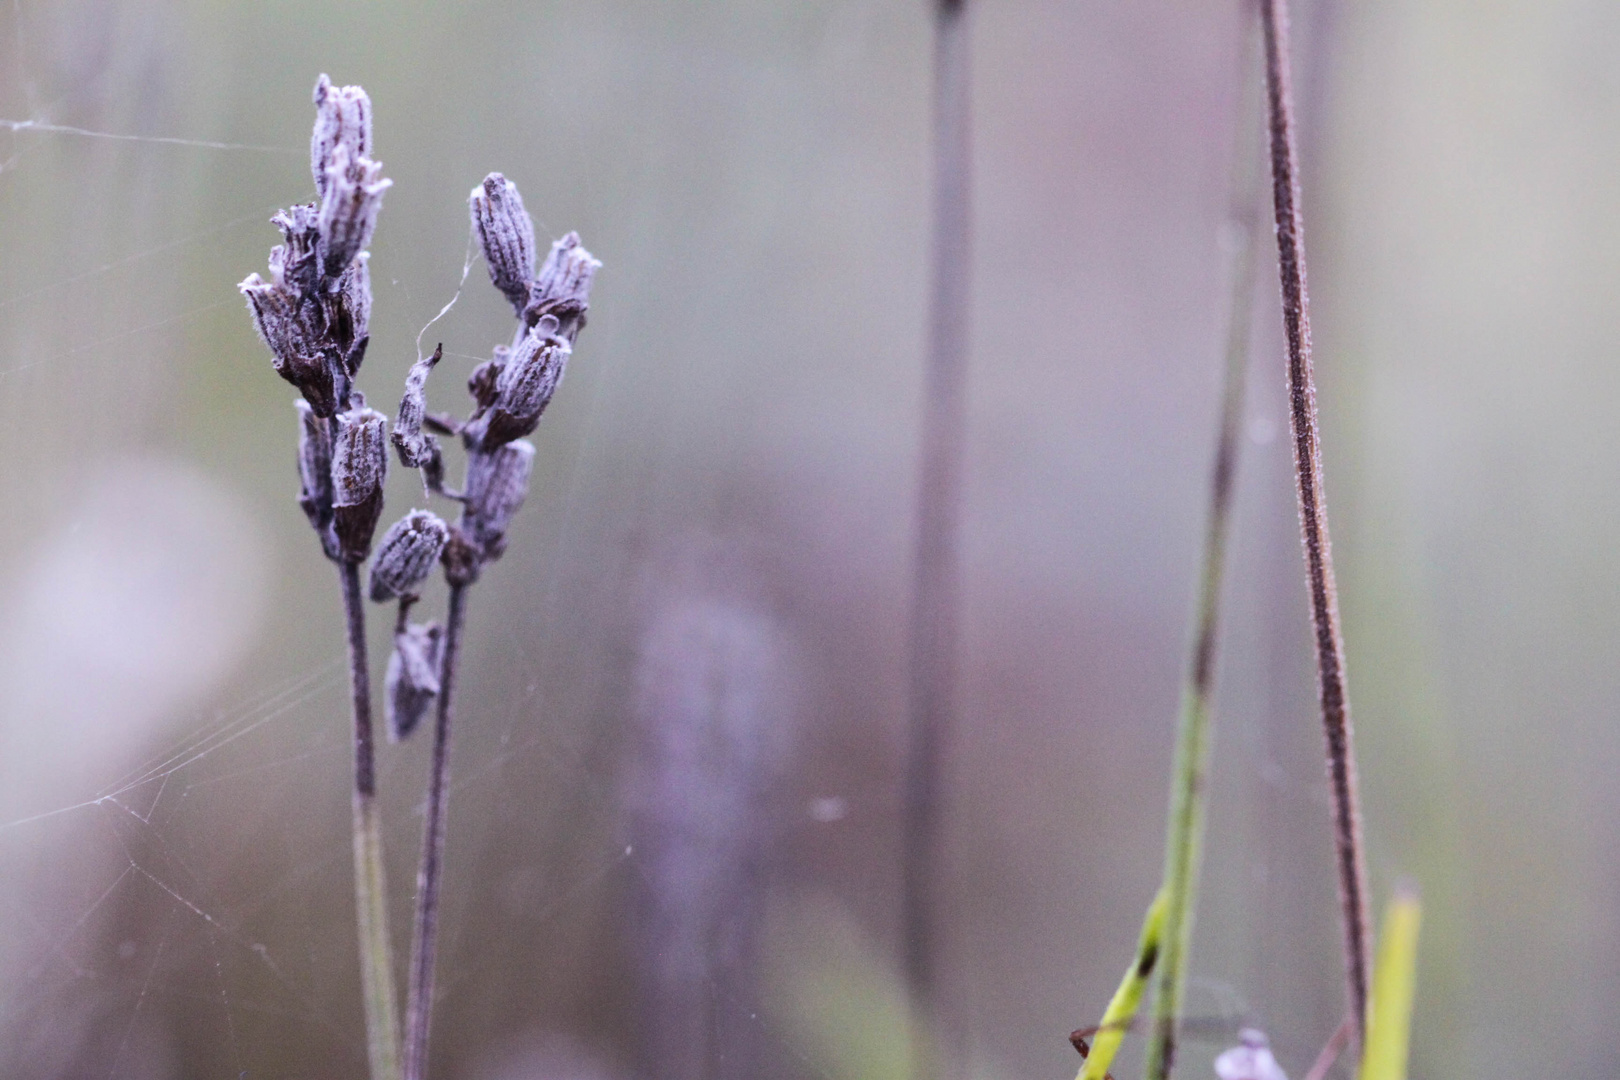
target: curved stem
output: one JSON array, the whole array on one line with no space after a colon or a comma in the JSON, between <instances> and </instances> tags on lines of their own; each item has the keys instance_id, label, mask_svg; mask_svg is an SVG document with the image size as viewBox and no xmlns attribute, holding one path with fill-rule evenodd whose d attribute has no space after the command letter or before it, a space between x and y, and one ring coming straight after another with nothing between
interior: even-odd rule
<instances>
[{"instance_id":1,"label":"curved stem","mask_svg":"<svg viewBox=\"0 0 1620 1080\"><path fill-rule=\"evenodd\" d=\"M422 854L418 877L412 959L408 992L404 1062L404 1080L422 1080L426 1072L434 986L440 883L445 842L445 815L449 776L449 741L453 707L453 687L464 621L467 585L451 584L444 643Z\"/></svg>"},{"instance_id":2,"label":"curved stem","mask_svg":"<svg viewBox=\"0 0 1620 1080\"><path fill-rule=\"evenodd\" d=\"M1319 698L1327 746L1350 1007L1359 1042L1365 1034L1368 987L1368 925L1366 876L1350 713L1345 683L1343 645L1326 513L1311 344L1308 295L1288 49L1287 0L1262 0L1268 100L1271 165L1297 485L1318 669Z\"/></svg>"},{"instance_id":3,"label":"curved stem","mask_svg":"<svg viewBox=\"0 0 1620 1080\"><path fill-rule=\"evenodd\" d=\"M345 610L350 673L354 739L353 839L358 937L371 1080L400 1080L400 1029L393 969L380 824L375 795L375 775L370 688L363 605L358 564L344 562L338 564Z\"/></svg>"}]
</instances>

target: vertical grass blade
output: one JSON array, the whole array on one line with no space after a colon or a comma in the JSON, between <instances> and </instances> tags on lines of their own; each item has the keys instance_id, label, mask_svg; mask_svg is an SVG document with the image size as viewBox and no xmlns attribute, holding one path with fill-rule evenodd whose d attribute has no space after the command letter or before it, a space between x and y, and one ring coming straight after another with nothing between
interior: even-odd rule
<instances>
[{"instance_id":1,"label":"vertical grass blade","mask_svg":"<svg viewBox=\"0 0 1620 1080\"><path fill-rule=\"evenodd\" d=\"M1417 944L1421 920L1421 902L1415 890L1407 887L1399 889L1387 908L1380 938L1368 1018L1366 1041L1359 1074L1360 1080L1406 1080L1410 1024L1415 993Z\"/></svg>"}]
</instances>

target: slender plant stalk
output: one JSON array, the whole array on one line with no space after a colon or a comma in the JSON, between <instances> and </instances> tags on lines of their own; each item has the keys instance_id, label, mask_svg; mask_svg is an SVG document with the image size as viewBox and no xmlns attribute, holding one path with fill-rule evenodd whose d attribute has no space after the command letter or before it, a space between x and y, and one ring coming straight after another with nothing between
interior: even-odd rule
<instances>
[{"instance_id":1,"label":"slender plant stalk","mask_svg":"<svg viewBox=\"0 0 1620 1080\"><path fill-rule=\"evenodd\" d=\"M1325 1080L1329 1071L1337 1061L1347 1046L1354 1030L1352 1019L1347 1015L1334 1032L1305 1076L1303 1080Z\"/></svg>"},{"instance_id":2,"label":"slender plant stalk","mask_svg":"<svg viewBox=\"0 0 1620 1080\"><path fill-rule=\"evenodd\" d=\"M1365 1047L1360 1070L1360 1080L1406 1080L1411 1012L1415 993L1417 944L1421 919L1421 903L1415 890L1406 887L1399 890L1388 906L1382 927L1373 986Z\"/></svg>"},{"instance_id":3,"label":"slender plant stalk","mask_svg":"<svg viewBox=\"0 0 1620 1080\"><path fill-rule=\"evenodd\" d=\"M1127 1031L1134 1021L1149 980L1160 955L1163 938L1167 893L1161 889L1148 910L1139 938L1136 954L1107 1008L1096 1032L1096 1037L1076 1080L1104 1080Z\"/></svg>"},{"instance_id":4,"label":"slender plant stalk","mask_svg":"<svg viewBox=\"0 0 1620 1080\"><path fill-rule=\"evenodd\" d=\"M1189 659L1182 696L1170 796L1163 885L1164 929L1155 984L1154 1020L1149 1036L1145 1075L1152 1080L1168 1078L1174 1062L1178 1021L1183 1001L1202 850L1221 600L1241 432L1250 336L1255 267L1254 240L1260 197L1258 159L1261 116L1252 24L1245 20L1240 63L1240 95L1235 126L1227 227L1229 301L1221 404Z\"/></svg>"},{"instance_id":5,"label":"slender plant stalk","mask_svg":"<svg viewBox=\"0 0 1620 1080\"><path fill-rule=\"evenodd\" d=\"M359 944L371 1080L400 1080L400 1026L395 988L379 815L376 802L371 697L359 565L351 562L338 563L345 610L353 712L355 775L353 799L353 840Z\"/></svg>"},{"instance_id":6,"label":"slender plant stalk","mask_svg":"<svg viewBox=\"0 0 1620 1080\"><path fill-rule=\"evenodd\" d=\"M969 50L967 0L937 0L935 26L932 282L931 286L910 645L910 733L904 792L902 914L907 978L921 1018L914 1060L919 1076L931 1072L924 1037L937 1009L937 883L935 872L940 834L942 766L953 710L959 605L958 524L962 483L968 331L970 233Z\"/></svg>"},{"instance_id":7,"label":"slender plant stalk","mask_svg":"<svg viewBox=\"0 0 1620 1080\"><path fill-rule=\"evenodd\" d=\"M465 616L467 585L453 583L450 587L424 833L422 856L418 876L413 945L407 1003L404 1080L422 1080L426 1072L434 988L440 888L445 840L446 799L449 785L449 742L453 708L453 689Z\"/></svg>"},{"instance_id":8,"label":"slender plant stalk","mask_svg":"<svg viewBox=\"0 0 1620 1080\"><path fill-rule=\"evenodd\" d=\"M1290 409L1303 544L1312 612L1321 710L1327 747L1350 1008L1359 1042L1365 1034L1368 993L1368 928L1366 876L1350 713L1345 683L1343 646L1325 504L1312 357L1307 282L1288 47L1287 0L1262 0L1272 179L1283 315L1287 349Z\"/></svg>"}]
</instances>

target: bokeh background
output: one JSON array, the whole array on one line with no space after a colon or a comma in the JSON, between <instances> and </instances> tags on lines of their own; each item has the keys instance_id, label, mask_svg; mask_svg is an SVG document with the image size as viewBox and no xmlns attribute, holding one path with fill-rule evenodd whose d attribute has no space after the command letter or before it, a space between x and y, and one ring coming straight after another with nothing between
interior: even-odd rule
<instances>
[{"instance_id":1,"label":"bokeh background","mask_svg":"<svg viewBox=\"0 0 1620 1080\"><path fill-rule=\"evenodd\" d=\"M0 439L11 525L0 556L0 1072L14 1077L356 1077L365 1063L352 916L345 681L335 577L294 505L292 390L274 376L234 288L277 239L268 214L311 195L306 148L316 74L368 88L390 189L372 252L376 305L363 389L391 408L422 328L456 291L467 254L466 191L493 168L517 180L544 236L576 228L605 264L567 381L539 432L536 484L504 558L474 592L457 743L434 1075L493 1080L674 1076L670 1045L710 1046L692 1075L887 1080L906 1069L896 853L926 276L930 11L924 0L227 4L177 0L11 0L0 17ZM1409 876L1426 895L1413 1076L1620 1075L1620 724L1620 424L1620 9L1604 0L1314 0L1295 15L1324 441L1376 895ZM973 0L975 237L959 725L949 758L942 1004L961 1075L993 1080L1070 1076L1067 1031L1100 1015L1158 879L1168 762L1212 442L1226 296L1220 238L1239 82L1240 0ZM1331 846L1293 502L1273 266L1263 245L1223 656L1211 823L1189 1006L1210 1037L1189 1047L1182 1072L1197 1077L1240 1022L1264 1026L1289 1072L1301 1075L1343 1011ZM509 333L509 313L475 261L459 304L424 339L446 344L433 404L458 408L464 373ZM427 745L381 751L396 936L406 943ZM389 515L422 503L414 478L394 470Z\"/></svg>"}]
</instances>

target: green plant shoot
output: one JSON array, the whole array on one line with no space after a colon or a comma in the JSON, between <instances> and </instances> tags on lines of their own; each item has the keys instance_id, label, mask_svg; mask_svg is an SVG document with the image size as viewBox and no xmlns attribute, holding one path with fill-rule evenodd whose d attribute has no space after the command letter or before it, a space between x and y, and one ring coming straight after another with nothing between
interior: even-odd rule
<instances>
[{"instance_id":1,"label":"green plant shoot","mask_svg":"<svg viewBox=\"0 0 1620 1080\"><path fill-rule=\"evenodd\" d=\"M1165 916L1167 893L1161 889L1148 909L1141 932L1136 955L1105 1011L1091 1051L1077 1076L1077 1080L1103 1080L1136 1014L1158 957Z\"/></svg>"},{"instance_id":2,"label":"green plant shoot","mask_svg":"<svg viewBox=\"0 0 1620 1080\"><path fill-rule=\"evenodd\" d=\"M1415 988L1417 943L1421 919L1421 903L1415 889L1404 888L1397 891L1386 910L1373 977L1373 985L1367 1020L1367 1037L1359 1075L1360 1080L1406 1080L1410 1026Z\"/></svg>"}]
</instances>

